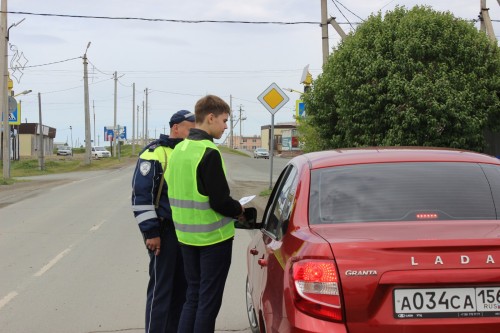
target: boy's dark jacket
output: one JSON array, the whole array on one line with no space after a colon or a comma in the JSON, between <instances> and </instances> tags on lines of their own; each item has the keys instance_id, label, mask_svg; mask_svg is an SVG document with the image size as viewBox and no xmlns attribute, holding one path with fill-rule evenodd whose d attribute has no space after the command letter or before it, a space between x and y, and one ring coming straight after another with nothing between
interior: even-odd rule
<instances>
[{"instance_id":1,"label":"boy's dark jacket","mask_svg":"<svg viewBox=\"0 0 500 333\"><path fill-rule=\"evenodd\" d=\"M219 152L208 147L197 169L197 182L199 193L209 197L209 202L212 209L225 216L232 217L236 217L242 213L242 209L239 202L230 197L230 191L223 168L221 156ZM194 128L190 130L188 139L193 140L208 140L213 141L213 137L203 130Z\"/></svg>"}]
</instances>

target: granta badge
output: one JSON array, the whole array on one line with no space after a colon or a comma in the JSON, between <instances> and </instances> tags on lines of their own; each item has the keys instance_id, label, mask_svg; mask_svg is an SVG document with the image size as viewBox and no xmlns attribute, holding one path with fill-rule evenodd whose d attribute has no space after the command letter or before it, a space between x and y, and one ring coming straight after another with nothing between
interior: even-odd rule
<instances>
[{"instance_id":1,"label":"granta badge","mask_svg":"<svg viewBox=\"0 0 500 333\"><path fill-rule=\"evenodd\" d=\"M146 176L149 172L151 169L151 162L147 161L143 161L145 162L141 162L140 167L140 171L143 176Z\"/></svg>"}]
</instances>

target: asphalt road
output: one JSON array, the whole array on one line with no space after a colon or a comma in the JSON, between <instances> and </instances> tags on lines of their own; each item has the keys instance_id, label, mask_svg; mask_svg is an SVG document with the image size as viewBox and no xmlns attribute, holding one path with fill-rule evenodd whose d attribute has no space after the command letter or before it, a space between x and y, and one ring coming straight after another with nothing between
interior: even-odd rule
<instances>
[{"instance_id":1,"label":"asphalt road","mask_svg":"<svg viewBox=\"0 0 500 333\"><path fill-rule=\"evenodd\" d=\"M29 191L0 190L0 293L0 332L37 333L143 332L144 328L145 291L148 278L148 257L130 208L131 177L134 165L120 169L35 177ZM253 232L238 230L235 238L232 265L227 283L222 308L216 324L217 331L249 332L245 307L246 247ZM233 197L237 198L257 193L269 187L269 161L224 154ZM287 160L275 158L274 163L274 182ZM266 199L257 198L250 206L256 206L261 213Z\"/></svg>"}]
</instances>

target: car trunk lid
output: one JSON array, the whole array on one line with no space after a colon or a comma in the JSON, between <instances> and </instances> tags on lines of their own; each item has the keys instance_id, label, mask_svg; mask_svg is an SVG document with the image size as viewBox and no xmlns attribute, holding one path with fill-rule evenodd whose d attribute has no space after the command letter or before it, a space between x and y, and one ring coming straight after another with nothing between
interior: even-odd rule
<instances>
[{"instance_id":1,"label":"car trunk lid","mask_svg":"<svg viewBox=\"0 0 500 333\"><path fill-rule=\"evenodd\" d=\"M481 319L487 332L488 322L500 316L500 246L500 226L498 220L486 221L448 221L385 223L349 223L325 226L316 225L311 227L315 232L329 242L339 271L346 321L350 333L367 332L442 332L443 328L458 328L461 323L470 323L470 317L481 316L473 319L476 326ZM486 303L480 306L476 303Z\"/></svg>"}]
</instances>

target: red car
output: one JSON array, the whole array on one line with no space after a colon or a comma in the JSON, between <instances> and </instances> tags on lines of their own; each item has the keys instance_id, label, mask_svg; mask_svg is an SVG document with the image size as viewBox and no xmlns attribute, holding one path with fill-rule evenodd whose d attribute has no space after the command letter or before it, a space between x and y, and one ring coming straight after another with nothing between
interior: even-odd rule
<instances>
[{"instance_id":1,"label":"red car","mask_svg":"<svg viewBox=\"0 0 500 333\"><path fill-rule=\"evenodd\" d=\"M247 308L252 332L407 333L500 333L500 162L496 158L472 152L447 149L401 148L375 148L338 150L312 153L296 157L288 163L276 183L264 213L263 222L245 227L258 229L248 248Z\"/></svg>"}]
</instances>

